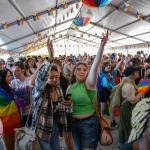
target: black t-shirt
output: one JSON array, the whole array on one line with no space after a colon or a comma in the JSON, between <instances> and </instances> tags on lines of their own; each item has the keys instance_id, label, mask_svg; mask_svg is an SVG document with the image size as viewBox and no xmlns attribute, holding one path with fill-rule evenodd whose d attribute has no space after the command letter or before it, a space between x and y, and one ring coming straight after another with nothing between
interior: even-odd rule
<instances>
[{"instance_id":1,"label":"black t-shirt","mask_svg":"<svg viewBox=\"0 0 150 150\"><path fill-rule=\"evenodd\" d=\"M66 93L66 91L68 87L69 80L65 77L62 75L60 75L60 86L62 89L64 97L65 97Z\"/></svg>"}]
</instances>

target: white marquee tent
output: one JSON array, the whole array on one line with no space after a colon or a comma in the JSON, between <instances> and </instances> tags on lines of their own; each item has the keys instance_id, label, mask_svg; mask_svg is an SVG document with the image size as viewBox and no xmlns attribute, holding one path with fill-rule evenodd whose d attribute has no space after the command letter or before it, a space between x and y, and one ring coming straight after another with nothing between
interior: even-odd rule
<instances>
[{"instance_id":1,"label":"white marquee tent","mask_svg":"<svg viewBox=\"0 0 150 150\"><path fill-rule=\"evenodd\" d=\"M149 49L150 44L150 0L113 0L109 5L99 8L92 8L88 7L81 2L79 2L79 8L75 8L78 2L77 0L0 0L0 22L7 22L9 28L5 29L0 28L0 49L8 50L10 52L14 52L18 54L25 54L30 53L37 50L46 45L47 38L50 37L53 41L55 47L69 47L69 48L78 46L84 47L86 52L86 47L91 46L95 49L97 49L100 43L100 39L103 32L108 28L111 32L110 37L108 42L106 48L111 50L120 49L128 49L145 48ZM77 28L73 23L73 19L79 16L86 17L91 17L91 22L86 26L81 27ZM124 12L121 8L126 2L130 7L128 12ZM23 19L23 25L18 27L17 21L18 17ZM35 12L39 17L39 21L34 21L32 16ZM48 8L52 9L55 14L48 16L47 10ZM136 16L136 11L141 11L142 16L139 20ZM68 4L68 8L63 9L61 4L65 2ZM66 35L70 35L69 36L66 41ZM72 8L74 12L71 13Z\"/></svg>"}]
</instances>

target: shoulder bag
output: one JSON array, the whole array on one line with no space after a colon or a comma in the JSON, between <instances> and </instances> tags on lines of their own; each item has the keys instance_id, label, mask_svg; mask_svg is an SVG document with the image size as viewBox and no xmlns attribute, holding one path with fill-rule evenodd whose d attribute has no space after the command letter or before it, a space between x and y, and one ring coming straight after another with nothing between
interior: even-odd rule
<instances>
[{"instance_id":1,"label":"shoulder bag","mask_svg":"<svg viewBox=\"0 0 150 150\"><path fill-rule=\"evenodd\" d=\"M36 134L36 129L32 129L32 128L27 126L27 123L25 127L15 129L15 150L41 150L38 138ZM42 110L42 106L41 106L39 114L37 118L37 124L38 124L40 116ZM33 105L33 103L30 111L31 112ZM30 114L31 113L29 113L28 118Z\"/></svg>"},{"instance_id":2,"label":"shoulder bag","mask_svg":"<svg viewBox=\"0 0 150 150\"><path fill-rule=\"evenodd\" d=\"M113 139L112 134L110 128L110 124L111 126L110 120L105 117L100 114L102 113L99 113L98 109L97 109L95 104L93 103L92 99L89 94L88 95L95 110L95 112L99 120L100 124L100 132L99 141L100 145L104 146L108 146L112 144L113 143ZM88 91L87 92L88 94Z\"/></svg>"}]
</instances>

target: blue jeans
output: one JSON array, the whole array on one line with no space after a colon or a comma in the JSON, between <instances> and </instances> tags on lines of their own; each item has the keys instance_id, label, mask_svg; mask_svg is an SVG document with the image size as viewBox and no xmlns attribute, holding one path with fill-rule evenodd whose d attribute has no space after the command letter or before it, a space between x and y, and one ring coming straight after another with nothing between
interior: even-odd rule
<instances>
[{"instance_id":1,"label":"blue jeans","mask_svg":"<svg viewBox=\"0 0 150 150\"><path fill-rule=\"evenodd\" d=\"M72 117L71 122L72 132L75 148L75 150L82 150L84 148L88 148L94 150L96 150L98 143L100 127L99 121L96 115L94 115L91 117L83 120L73 119Z\"/></svg>"},{"instance_id":2,"label":"blue jeans","mask_svg":"<svg viewBox=\"0 0 150 150\"><path fill-rule=\"evenodd\" d=\"M59 137L59 133L57 124L54 122L52 129L52 131L50 140L45 140L39 139L40 147L41 145L41 150L60 150Z\"/></svg>"}]
</instances>

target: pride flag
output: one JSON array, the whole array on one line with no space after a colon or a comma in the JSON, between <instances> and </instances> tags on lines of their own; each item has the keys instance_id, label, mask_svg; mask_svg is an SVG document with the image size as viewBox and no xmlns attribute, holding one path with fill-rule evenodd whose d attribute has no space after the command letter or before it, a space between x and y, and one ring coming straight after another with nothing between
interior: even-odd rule
<instances>
[{"instance_id":1,"label":"pride flag","mask_svg":"<svg viewBox=\"0 0 150 150\"><path fill-rule=\"evenodd\" d=\"M136 16L138 19L141 19L142 15L143 14L139 11L137 11Z\"/></svg>"},{"instance_id":2,"label":"pride flag","mask_svg":"<svg viewBox=\"0 0 150 150\"><path fill-rule=\"evenodd\" d=\"M5 22L1 23L1 29L7 29L8 27L8 26L7 22L3 23Z\"/></svg>"},{"instance_id":3,"label":"pride flag","mask_svg":"<svg viewBox=\"0 0 150 150\"><path fill-rule=\"evenodd\" d=\"M147 91L149 88L150 83L149 79L141 79L140 84L139 82L138 92L142 93Z\"/></svg>"},{"instance_id":4,"label":"pride flag","mask_svg":"<svg viewBox=\"0 0 150 150\"><path fill-rule=\"evenodd\" d=\"M82 2L82 0L78 0L78 2Z\"/></svg>"},{"instance_id":5,"label":"pride flag","mask_svg":"<svg viewBox=\"0 0 150 150\"><path fill-rule=\"evenodd\" d=\"M122 8L123 11L128 12L130 6L126 3L125 3Z\"/></svg>"},{"instance_id":6,"label":"pride flag","mask_svg":"<svg viewBox=\"0 0 150 150\"><path fill-rule=\"evenodd\" d=\"M0 117L3 124L3 134L6 135L13 135L15 133L14 130L15 128L19 128L20 126L20 114L16 105L13 99L12 100L12 96L9 95L4 89L0 88Z\"/></svg>"},{"instance_id":7,"label":"pride flag","mask_svg":"<svg viewBox=\"0 0 150 150\"><path fill-rule=\"evenodd\" d=\"M68 4L65 2L66 3L62 4L62 8L64 9L68 8Z\"/></svg>"},{"instance_id":8,"label":"pride flag","mask_svg":"<svg viewBox=\"0 0 150 150\"><path fill-rule=\"evenodd\" d=\"M39 20L39 16L36 14L34 15L32 15L34 21L35 21Z\"/></svg>"},{"instance_id":9,"label":"pride flag","mask_svg":"<svg viewBox=\"0 0 150 150\"><path fill-rule=\"evenodd\" d=\"M23 19L21 18L22 19L17 19L17 22L18 26L23 25Z\"/></svg>"},{"instance_id":10,"label":"pride flag","mask_svg":"<svg viewBox=\"0 0 150 150\"><path fill-rule=\"evenodd\" d=\"M53 15L53 10L51 9L47 9L48 16Z\"/></svg>"}]
</instances>

